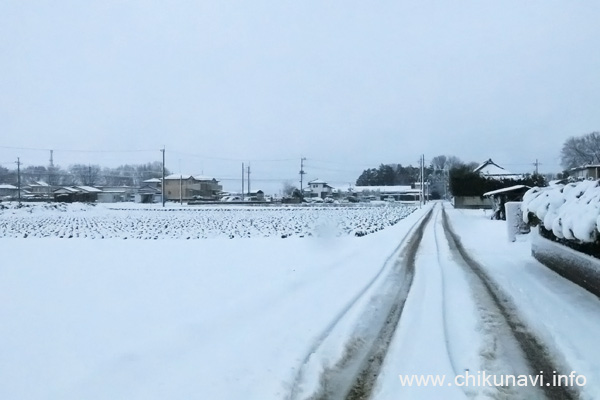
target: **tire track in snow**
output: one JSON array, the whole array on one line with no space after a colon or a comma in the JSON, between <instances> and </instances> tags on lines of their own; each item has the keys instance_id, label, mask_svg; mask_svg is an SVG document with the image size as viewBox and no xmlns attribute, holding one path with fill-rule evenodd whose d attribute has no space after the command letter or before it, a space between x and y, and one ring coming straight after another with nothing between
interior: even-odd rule
<instances>
[{"instance_id":1,"label":"tire track in snow","mask_svg":"<svg viewBox=\"0 0 600 400\"><path fill-rule=\"evenodd\" d=\"M352 400L369 398L388 348L397 326L412 283L416 255L425 227L431 219L432 209L414 223L409 231L389 257L375 276L339 314L319 336L302 362L302 365L293 383L289 399L306 398L316 400L328 400L343 399ZM346 349L340 360L332 367L325 369L320 378L320 386L316 393L311 394L303 393L301 387L306 367L311 356L316 353L338 324L363 297L371 294L369 289L373 288L383 277L390 286L384 294L385 303L378 307L379 313L375 317L369 309L365 311L365 319L375 323L365 332L357 331L346 345ZM309 397L299 397L306 394Z\"/></svg>"},{"instance_id":2,"label":"tire track in snow","mask_svg":"<svg viewBox=\"0 0 600 400\"><path fill-rule=\"evenodd\" d=\"M474 275L493 304L493 308L497 309L497 314L490 309L487 322L495 323L490 319L497 319L499 315L508 328L510 333L519 347L529 368L528 373L534 376L542 372L543 380L547 384L539 387L543 392L546 398L552 400L561 400L578 399L579 395L573 387L549 385L553 378L553 373L561 373L547 348L527 327L520 319L515 305L511 301L486 273L484 268L466 251L457 235L452 229L445 210L442 210L442 222L447 239L450 246ZM513 398L511 393L505 393L506 398ZM497 344L495 339L493 344ZM490 353L490 357L495 356Z\"/></svg>"}]
</instances>

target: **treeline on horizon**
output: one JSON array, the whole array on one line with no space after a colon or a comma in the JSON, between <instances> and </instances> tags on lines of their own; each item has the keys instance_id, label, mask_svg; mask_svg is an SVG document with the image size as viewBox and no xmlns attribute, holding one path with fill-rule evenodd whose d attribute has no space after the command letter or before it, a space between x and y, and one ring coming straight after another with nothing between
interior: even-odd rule
<instances>
[{"instance_id":1,"label":"treeline on horizon","mask_svg":"<svg viewBox=\"0 0 600 400\"><path fill-rule=\"evenodd\" d=\"M473 172L479 164L474 162L466 163L454 156L447 156L441 155L433 158L430 164L424 167L424 180L433 184L437 182L447 182L450 192L455 196L480 196L484 193L491 191L516 185L525 185L530 187L547 185L545 177L538 174L524 174L522 179L491 179L483 177L478 173ZM391 186L402 185L411 186L420 181L421 168L410 165L405 167L400 164L380 164L379 168L372 168L364 170L356 181L356 186Z\"/></svg>"},{"instance_id":2,"label":"treeline on horizon","mask_svg":"<svg viewBox=\"0 0 600 400\"><path fill-rule=\"evenodd\" d=\"M131 186L140 185L144 180L162 177L162 163L157 161L143 164L126 164L113 168L96 165L74 164L65 169L58 166L49 167L43 166L28 166L20 168L21 185L40 181L46 182L51 185L64 186L80 185L91 186ZM17 185L19 178L19 173L17 169L9 169L0 165L0 184L8 184ZM165 169L165 175L171 174Z\"/></svg>"},{"instance_id":3,"label":"treeline on horizon","mask_svg":"<svg viewBox=\"0 0 600 400\"><path fill-rule=\"evenodd\" d=\"M379 168L372 168L364 170L358 178L356 182L356 186L381 186L412 185L420 180L421 168L410 165L404 166L401 164L380 164ZM464 164L459 158L452 156L439 155L433 158L429 164L424 167L424 174L425 178L436 179L454 167L460 165L466 165L473 166L473 169L477 167L477 163Z\"/></svg>"}]
</instances>

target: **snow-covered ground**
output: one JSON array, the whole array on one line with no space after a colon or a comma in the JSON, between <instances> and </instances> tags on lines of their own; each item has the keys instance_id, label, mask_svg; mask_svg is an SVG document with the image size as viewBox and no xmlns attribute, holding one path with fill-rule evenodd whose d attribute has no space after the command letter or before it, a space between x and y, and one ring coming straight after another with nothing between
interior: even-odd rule
<instances>
[{"instance_id":1,"label":"snow-covered ground","mask_svg":"<svg viewBox=\"0 0 600 400\"><path fill-rule=\"evenodd\" d=\"M361 237L324 234L312 237L230 239L219 237L208 240L138 240L106 239L102 240L46 238L2 238L0 244L3 253L0 274L0 399L280 399L287 396L302 361L327 326L378 273L393 250L425 209L412 214L383 230ZM20 209L15 216L18 221L24 220ZM65 214L77 215L77 210Z\"/></svg>"},{"instance_id":2,"label":"snow-covered ground","mask_svg":"<svg viewBox=\"0 0 600 400\"><path fill-rule=\"evenodd\" d=\"M215 235L206 240L180 240L186 236L165 235L163 240L124 240L119 236L98 240L51 237L1 238L0 277L0 399L272 399L305 398L315 390L320 373L340 359L355 333L370 329L364 315L377 314L377 296L393 274L390 265L403 249L399 245L430 208L429 204L363 237L338 229L339 223L314 224L302 232L319 231L316 235L234 237ZM451 378L468 370L501 374L523 373L523 358L488 299L473 277L457 261L443 231L439 204L425 230L415 261L414 281L374 390L374 399L495 398L535 398L541 393L535 388L514 392L512 388L407 387L400 384L398 374L444 374ZM561 372L574 370L588 378L582 398L600 399L600 347L596 345L600 332L600 300L557 275L531 258L528 235L509 243L503 221L493 221L480 210L455 210L446 205L449 220L466 248L514 303L521 318L557 356ZM82 214L101 220L106 213L117 212L136 216L139 210L113 211L96 207L92 209L55 211L72 217ZM1 219L21 222L48 217L48 211L19 211L9 215L5 209ZM375 210L363 209L357 214L321 214L317 220L359 220ZM183 221L207 211L181 209L168 214Z\"/></svg>"}]
</instances>

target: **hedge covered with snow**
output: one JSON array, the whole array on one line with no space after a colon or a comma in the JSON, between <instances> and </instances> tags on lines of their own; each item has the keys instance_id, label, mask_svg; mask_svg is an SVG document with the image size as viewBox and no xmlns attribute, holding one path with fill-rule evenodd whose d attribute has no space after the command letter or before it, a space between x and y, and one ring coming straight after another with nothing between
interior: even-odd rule
<instances>
[{"instance_id":1,"label":"hedge covered with snow","mask_svg":"<svg viewBox=\"0 0 600 400\"><path fill-rule=\"evenodd\" d=\"M534 187L525 193L522 205L523 221L533 226L539 225L559 239L585 244L598 243L600 228L600 190L599 181L587 180L579 182L556 185L542 188Z\"/></svg>"}]
</instances>

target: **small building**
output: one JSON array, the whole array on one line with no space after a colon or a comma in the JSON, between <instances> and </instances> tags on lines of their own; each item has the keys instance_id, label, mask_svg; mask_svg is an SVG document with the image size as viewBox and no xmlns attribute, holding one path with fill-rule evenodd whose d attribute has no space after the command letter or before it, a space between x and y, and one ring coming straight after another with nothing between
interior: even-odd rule
<instances>
[{"instance_id":1,"label":"small building","mask_svg":"<svg viewBox=\"0 0 600 400\"><path fill-rule=\"evenodd\" d=\"M128 202L134 200L134 195L136 191L136 187L130 186L125 185L123 186L102 186L98 188L103 192L101 193L109 193L110 195L102 197L106 200L101 202ZM100 197L98 200L100 201Z\"/></svg>"},{"instance_id":2,"label":"small building","mask_svg":"<svg viewBox=\"0 0 600 400\"><path fill-rule=\"evenodd\" d=\"M152 187L160 190L161 186L161 179L157 178L153 178L142 181L142 185L144 187Z\"/></svg>"},{"instance_id":3,"label":"small building","mask_svg":"<svg viewBox=\"0 0 600 400\"><path fill-rule=\"evenodd\" d=\"M8 184L0 184L0 199L4 197L17 197L19 189L16 186Z\"/></svg>"},{"instance_id":4,"label":"small building","mask_svg":"<svg viewBox=\"0 0 600 400\"><path fill-rule=\"evenodd\" d=\"M165 200L177 201L181 199L187 201L201 198L203 199L218 200L219 195L222 191L222 187L216 179L211 177L200 175L193 175L173 174L165 177L164 186Z\"/></svg>"},{"instance_id":5,"label":"small building","mask_svg":"<svg viewBox=\"0 0 600 400\"><path fill-rule=\"evenodd\" d=\"M113 203L122 202L126 201L126 196L124 192L122 191L107 191L103 190L97 194L97 202L100 203Z\"/></svg>"},{"instance_id":6,"label":"small building","mask_svg":"<svg viewBox=\"0 0 600 400\"><path fill-rule=\"evenodd\" d=\"M72 186L68 187L62 187L53 191L54 200L61 202L96 202L98 198L98 194L102 192L100 189L94 187L88 186Z\"/></svg>"},{"instance_id":7,"label":"small building","mask_svg":"<svg viewBox=\"0 0 600 400\"><path fill-rule=\"evenodd\" d=\"M251 191L249 194L249 200L252 201L265 201L265 199L264 192L261 190L257 190L255 191Z\"/></svg>"},{"instance_id":8,"label":"small building","mask_svg":"<svg viewBox=\"0 0 600 400\"><path fill-rule=\"evenodd\" d=\"M492 219L506 220L505 204L508 202L522 202L524 194L531 188L525 185L515 185L510 187L499 189L484 193L483 197L490 199L493 211Z\"/></svg>"},{"instance_id":9,"label":"small building","mask_svg":"<svg viewBox=\"0 0 600 400\"><path fill-rule=\"evenodd\" d=\"M569 171L569 175L574 178L578 180L591 179L595 180L600 179L600 165L596 164L591 164L589 165L584 165L579 167L573 168Z\"/></svg>"},{"instance_id":10,"label":"small building","mask_svg":"<svg viewBox=\"0 0 600 400\"><path fill-rule=\"evenodd\" d=\"M24 186L21 188L33 197L43 197L50 198L52 194L52 186L47 183L43 181L37 181Z\"/></svg>"},{"instance_id":11,"label":"small building","mask_svg":"<svg viewBox=\"0 0 600 400\"><path fill-rule=\"evenodd\" d=\"M332 195L333 187L323 180L316 179L307 183L309 191L307 191L308 197L319 197L323 199L326 197Z\"/></svg>"},{"instance_id":12,"label":"small building","mask_svg":"<svg viewBox=\"0 0 600 400\"><path fill-rule=\"evenodd\" d=\"M134 196L134 201L137 203L154 203L161 202L162 195L160 186L157 186L152 182L139 188L138 188Z\"/></svg>"}]
</instances>

